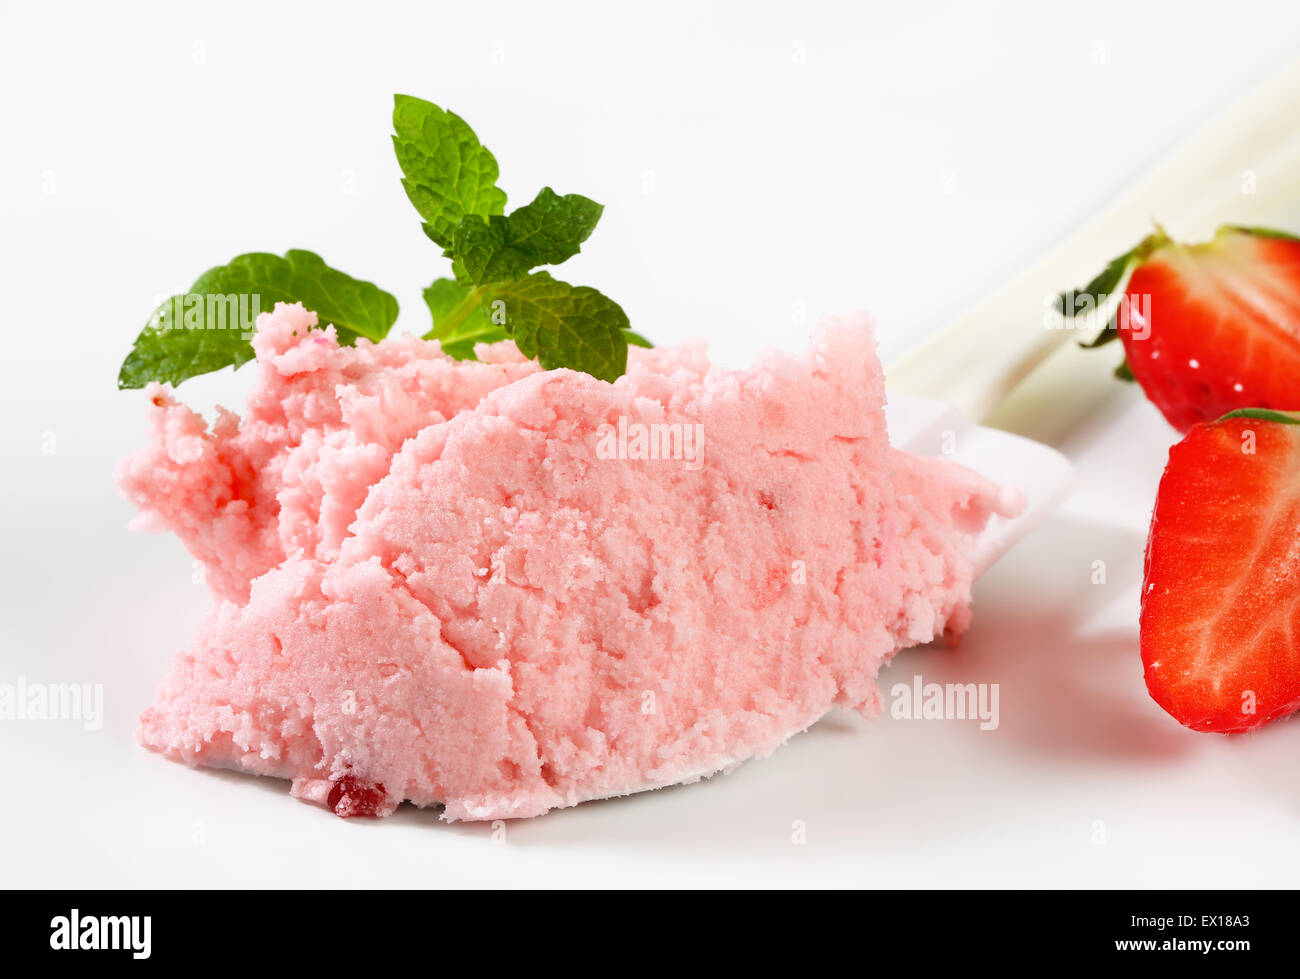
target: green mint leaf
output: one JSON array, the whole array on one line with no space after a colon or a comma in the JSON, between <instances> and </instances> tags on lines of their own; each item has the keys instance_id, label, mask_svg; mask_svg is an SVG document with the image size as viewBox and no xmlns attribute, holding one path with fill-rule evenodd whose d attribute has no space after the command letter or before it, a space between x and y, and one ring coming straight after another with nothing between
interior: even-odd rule
<instances>
[{"instance_id":1,"label":"green mint leaf","mask_svg":"<svg viewBox=\"0 0 1300 979\"><path fill-rule=\"evenodd\" d=\"M452 279L444 278L434 281L423 293L433 320L433 327L423 338L439 340L444 352L458 360L475 359L474 345L481 342L490 343L509 338L504 326L492 322L482 306L473 304L477 298L471 289Z\"/></svg>"},{"instance_id":2,"label":"green mint leaf","mask_svg":"<svg viewBox=\"0 0 1300 979\"><path fill-rule=\"evenodd\" d=\"M491 287L486 294L493 318L501 314L505 328L524 356L538 359L544 369L567 368L582 371L604 380L613 381L626 371L628 318L620 306L595 289L572 285L552 278L547 272L536 272L518 281Z\"/></svg>"},{"instance_id":3,"label":"green mint leaf","mask_svg":"<svg viewBox=\"0 0 1300 979\"><path fill-rule=\"evenodd\" d=\"M479 343L494 343L508 338L504 331L499 328L484 328L483 333L462 335L439 341L443 352L457 360L478 360L474 346Z\"/></svg>"},{"instance_id":4,"label":"green mint leaf","mask_svg":"<svg viewBox=\"0 0 1300 979\"><path fill-rule=\"evenodd\" d=\"M533 201L507 215L466 215L455 230L451 252L464 271L458 278L475 285L518 280L539 265L558 265L579 252L581 245L592 233L603 211L603 206L581 195L573 194L561 196L546 186Z\"/></svg>"},{"instance_id":5,"label":"green mint leaf","mask_svg":"<svg viewBox=\"0 0 1300 979\"><path fill-rule=\"evenodd\" d=\"M653 348L653 344L647 339L641 335L630 329L623 329L624 336L628 344L644 348Z\"/></svg>"},{"instance_id":6,"label":"green mint leaf","mask_svg":"<svg viewBox=\"0 0 1300 979\"><path fill-rule=\"evenodd\" d=\"M436 339L446 334L440 332L439 328L444 319L471 296L471 289L449 278L438 278L423 290L423 296L432 316L434 327L425 335L425 339Z\"/></svg>"},{"instance_id":7,"label":"green mint leaf","mask_svg":"<svg viewBox=\"0 0 1300 979\"><path fill-rule=\"evenodd\" d=\"M499 215L504 211L507 197L495 184L499 173L496 159L478 140L472 129L460 117L425 100L396 94L393 117L393 142L399 164L404 174L403 185L410 200L423 219L425 233L444 249L452 249L455 229L466 214Z\"/></svg>"},{"instance_id":8,"label":"green mint leaf","mask_svg":"<svg viewBox=\"0 0 1300 979\"><path fill-rule=\"evenodd\" d=\"M237 368L254 357L250 341L258 312L269 312L276 302L299 302L318 314L320 326L335 325L341 344L353 344L359 335L377 341L386 335L398 315L397 299L369 282L360 281L327 266L319 256L306 250L291 250L282 257L267 253L247 253L202 274L187 293L169 298L157 307L122 365L118 378L119 389L139 388L154 380L178 384L189 378L230 366Z\"/></svg>"}]
</instances>

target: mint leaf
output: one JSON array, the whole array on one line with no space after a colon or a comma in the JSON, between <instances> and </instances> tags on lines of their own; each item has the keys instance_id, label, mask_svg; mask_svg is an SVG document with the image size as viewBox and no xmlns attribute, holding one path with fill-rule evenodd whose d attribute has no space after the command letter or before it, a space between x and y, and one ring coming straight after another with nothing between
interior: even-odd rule
<instances>
[{"instance_id":1,"label":"mint leaf","mask_svg":"<svg viewBox=\"0 0 1300 979\"><path fill-rule=\"evenodd\" d=\"M290 250L282 257L267 253L247 253L202 274L186 293L171 297L157 307L122 365L118 381L119 389L139 388L154 380L178 384L189 378L229 366L238 367L254 357L250 341L258 312L269 312L276 302L299 302L318 313L321 326L334 324L341 343L352 344L360 335L376 341L385 336L398 315L397 299L369 282L360 281L327 266L319 256L306 250Z\"/></svg>"},{"instance_id":2,"label":"mint leaf","mask_svg":"<svg viewBox=\"0 0 1300 979\"><path fill-rule=\"evenodd\" d=\"M503 329L498 328L484 328L483 332L460 335L444 340L439 341L443 352L457 360L478 360L474 346L479 343L494 343L508 338Z\"/></svg>"},{"instance_id":3,"label":"mint leaf","mask_svg":"<svg viewBox=\"0 0 1300 979\"><path fill-rule=\"evenodd\" d=\"M449 278L438 278L422 291L433 320L433 328L425 335L425 339L436 339L446 335L439 328L444 319L471 296L471 288Z\"/></svg>"},{"instance_id":4,"label":"mint leaf","mask_svg":"<svg viewBox=\"0 0 1300 979\"><path fill-rule=\"evenodd\" d=\"M644 348L653 348L653 344L649 340L630 329L624 329L623 334L628 344Z\"/></svg>"},{"instance_id":5,"label":"mint leaf","mask_svg":"<svg viewBox=\"0 0 1300 979\"><path fill-rule=\"evenodd\" d=\"M475 359L474 344L481 342L490 343L509 338L504 326L492 323L482 306L474 305L477 299L474 291L452 279L444 278L434 281L423 293L433 319L433 327L423 338L439 340L443 351L458 360Z\"/></svg>"},{"instance_id":6,"label":"mint leaf","mask_svg":"<svg viewBox=\"0 0 1300 979\"><path fill-rule=\"evenodd\" d=\"M468 214L461 221L454 234L451 252L463 270L461 278L475 285L517 280L539 265L558 265L579 252L580 246L592 233L603 211L603 206L581 195L557 195L550 187L544 187L532 202L505 216Z\"/></svg>"},{"instance_id":7,"label":"mint leaf","mask_svg":"<svg viewBox=\"0 0 1300 979\"><path fill-rule=\"evenodd\" d=\"M499 171L495 158L478 140L472 129L460 117L425 100L396 94L393 117L395 153L404 175L403 185L410 200L423 219L425 234L445 249L451 250L456 227L466 214L499 215L504 211L507 198L505 193L495 186Z\"/></svg>"},{"instance_id":8,"label":"mint leaf","mask_svg":"<svg viewBox=\"0 0 1300 979\"><path fill-rule=\"evenodd\" d=\"M502 315L505 328L525 357L537 358L544 369L568 368L585 372L603 380L613 381L626 371L628 318L620 306L593 288L572 285L552 278L548 273L538 272L518 281L491 287L486 294L491 306Z\"/></svg>"}]
</instances>

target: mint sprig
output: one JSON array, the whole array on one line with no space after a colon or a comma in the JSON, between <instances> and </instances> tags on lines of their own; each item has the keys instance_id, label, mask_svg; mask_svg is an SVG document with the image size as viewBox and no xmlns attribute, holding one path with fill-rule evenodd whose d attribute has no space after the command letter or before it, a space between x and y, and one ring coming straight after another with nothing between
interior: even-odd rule
<instances>
[{"instance_id":1,"label":"mint sprig","mask_svg":"<svg viewBox=\"0 0 1300 979\"><path fill-rule=\"evenodd\" d=\"M267 253L247 253L203 273L185 293L168 298L155 309L120 369L118 384L121 389L141 388L151 381L175 383L228 366L238 367L255 356L250 343L257 313L270 311L276 302L300 302L317 313L321 327L334 324L341 343L353 344L358 336L378 341L386 335L396 319L399 305L393 296L369 282L360 281L327 266L320 256L306 250L290 250L282 257Z\"/></svg>"},{"instance_id":2,"label":"mint sprig","mask_svg":"<svg viewBox=\"0 0 1300 979\"><path fill-rule=\"evenodd\" d=\"M407 195L422 218L425 233L451 261L451 276L437 279L423 291L434 325L424 338L438 340L446 353L458 359L473 359L476 343L513 339L525 356L537 359L545 369L570 368L612 381L625 372L628 345L651 346L645 338L631 330L623 308L597 290L560 281L537 268L558 265L577 254L600 220L604 206L578 194L560 195L545 186L530 203L505 215L507 196L497 185L498 163L464 120L450 111L412 96L396 95L393 116L393 143ZM282 256L249 252L202 274L189 291L161 303L138 336L119 373L119 388L139 388L152 381L178 383L200 374L248 362L254 355L250 343L256 314L280 302L300 302L317 313L322 326L333 324L343 345L386 336L397 317L397 300L384 290L329 267L318 255L297 249Z\"/></svg>"},{"instance_id":3,"label":"mint sprig","mask_svg":"<svg viewBox=\"0 0 1300 979\"><path fill-rule=\"evenodd\" d=\"M424 294L435 324L425 337L439 340L445 351L456 358L472 358L474 343L511 338L526 357L536 358L545 369L571 368L611 381L625 373L628 345L649 346L648 340L630 330L626 314L618 304L592 287L570 285L535 269L560 264L578 253L602 216L603 206L578 194L559 195L545 186L530 203L504 215L505 194L485 193L483 181L497 177L496 161L462 120L430 103L399 96L394 113L395 142L410 198L425 221L426 231L451 261L452 279L437 279ZM433 188L442 174L429 154L418 155L406 148L414 117L419 119L427 142L431 132L446 155L446 140L459 140L458 160L474 162L474 196L453 193L445 184L439 193L412 194L411 186ZM460 214L449 241L444 229L449 216ZM431 230L432 214L442 223Z\"/></svg>"}]
</instances>

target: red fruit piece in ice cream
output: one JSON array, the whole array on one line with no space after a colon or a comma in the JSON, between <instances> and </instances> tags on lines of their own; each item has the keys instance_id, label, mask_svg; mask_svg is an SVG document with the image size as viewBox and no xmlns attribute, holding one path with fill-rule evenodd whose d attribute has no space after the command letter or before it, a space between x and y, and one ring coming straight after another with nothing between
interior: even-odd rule
<instances>
[{"instance_id":1,"label":"red fruit piece in ice cream","mask_svg":"<svg viewBox=\"0 0 1300 979\"><path fill-rule=\"evenodd\" d=\"M389 810L387 794L382 784L365 782L350 774L345 774L333 783L327 798L327 805L335 814L343 818L360 817L373 817L386 814L385 810Z\"/></svg>"}]
</instances>

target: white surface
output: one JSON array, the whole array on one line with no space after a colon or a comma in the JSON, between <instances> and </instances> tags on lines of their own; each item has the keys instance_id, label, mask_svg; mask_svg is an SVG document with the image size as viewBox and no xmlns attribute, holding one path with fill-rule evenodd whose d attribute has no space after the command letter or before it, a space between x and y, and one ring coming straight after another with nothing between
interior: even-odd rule
<instances>
[{"instance_id":1,"label":"white surface","mask_svg":"<svg viewBox=\"0 0 1300 979\"><path fill-rule=\"evenodd\" d=\"M441 825L434 814L405 809L386 822L345 821L287 798L285 783L188 770L138 750L131 730L174 650L187 643L209 602L175 541L125 531L130 511L108 482L113 460L143 438L140 397L114 391L115 370L154 299L240 251L304 246L398 294L409 329L424 329L418 290L442 269L401 192L387 139L390 93L405 90L453 106L494 150L515 203L546 183L606 202L602 226L564 274L608 291L659 342L705 332L725 362L744 362L763 344L798 347L816 314L868 306L879 316L885 354L901 352L1066 234L1173 143L1298 48L1300 7L1241 1L1226 16L1219 4L940 5L514 5L400 8L317 4L297 16L269 4L223 4L219 16L163 4L126 13L103 5L5 7L0 46L6 137L0 160L0 260L7 336L0 389L5 559L0 568L0 681L103 682L107 707L102 731L67 722L0 722L6 805L0 808L0 883L81 885L380 884L445 887L466 884L1293 885L1300 870L1300 790L1293 776L1300 732L1291 722L1231 741L1184 732L1145 696L1136 647L1136 612L1146 518L1172 432L1133 391L1107 386L1071 424L1041 430L1077 464L1080 488L1066 505L977 585L975 626L960 649L905 652L881 679L1000 683L1001 727L981 734L968 722L865 721L836 714L768 759L702 784L582 807L507 826L502 846L487 825ZM185 385L187 399L239 404L244 378L225 374ZM793 822L806 823L806 845L791 843Z\"/></svg>"}]
</instances>

